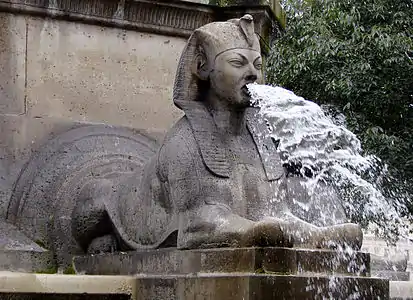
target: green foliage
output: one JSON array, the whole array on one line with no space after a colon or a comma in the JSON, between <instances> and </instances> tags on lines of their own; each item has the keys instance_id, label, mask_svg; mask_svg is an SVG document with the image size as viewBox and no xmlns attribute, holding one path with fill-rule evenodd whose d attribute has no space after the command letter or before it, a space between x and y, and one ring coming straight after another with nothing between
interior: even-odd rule
<instances>
[{"instance_id":1,"label":"green foliage","mask_svg":"<svg viewBox=\"0 0 413 300\"><path fill-rule=\"evenodd\" d=\"M288 12L287 29L283 37L276 41L269 60L267 73L269 83L282 86L307 99L313 100L320 104L333 104L347 116L349 129L356 133L361 140L365 151L376 155L389 165L389 170L393 178L387 178L384 189L389 197L400 197L409 202L413 194L413 2L409 0L291 0L284 2L284 9Z\"/></svg>"}]
</instances>

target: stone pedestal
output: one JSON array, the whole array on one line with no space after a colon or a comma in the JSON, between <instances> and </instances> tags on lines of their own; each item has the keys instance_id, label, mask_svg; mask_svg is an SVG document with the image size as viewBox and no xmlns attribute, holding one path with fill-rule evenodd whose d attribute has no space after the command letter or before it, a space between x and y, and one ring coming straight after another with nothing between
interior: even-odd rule
<instances>
[{"instance_id":1,"label":"stone pedestal","mask_svg":"<svg viewBox=\"0 0 413 300\"><path fill-rule=\"evenodd\" d=\"M242 299L246 300L261 299L389 299L389 284L387 280L374 278L370 278L370 258L368 254L358 252L342 253L324 250L291 249L285 248L246 248L236 249L225 248L221 249L191 250L182 251L171 249L74 257L74 267L77 273L85 274L116 275L134 275L135 281L134 286L136 293L142 299L208 299Z\"/></svg>"},{"instance_id":2,"label":"stone pedestal","mask_svg":"<svg viewBox=\"0 0 413 300\"><path fill-rule=\"evenodd\" d=\"M186 300L217 300L236 299L251 300L308 299L389 299L388 284L379 279L348 277L308 276L250 274L252 273L236 274L232 273L224 274L214 273L210 274L163 276L137 276L136 281L136 290L141 299L150 300L154 299L173 300L179 299Z\"/></svg>"}]
</instances>

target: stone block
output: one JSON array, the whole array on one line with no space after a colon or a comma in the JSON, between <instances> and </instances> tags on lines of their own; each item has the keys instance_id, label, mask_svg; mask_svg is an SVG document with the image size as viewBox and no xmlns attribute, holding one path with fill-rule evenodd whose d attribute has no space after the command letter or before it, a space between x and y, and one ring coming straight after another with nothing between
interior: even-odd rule
<instances>
[{"instance_id":1,"label":"stone block","mask_svg":"<svg viewBox=\"0 0 413 300\"><path fill-rule=\"evenodd\" d=\"M76 121L104 123L131 127L139 129L151 129L158 132L165 132L183 114L172 104L172 94L173 80L180 54L187 41L183 38L162 36L158 35L57 20L30 18L28 24L27 73L28 71L27 95L28 114L33 117L50 117Z\"/></svg>"},{"instance_id":2,"label":"stone block","mask_svg":"<svg viewBox=\"0 0 413 300\"><path fill-rule=\"evenodd\" d=\"M228 299L261 300L298 299L296 300L311 299L389 299L389 286L387 281L378 279L350 277L306 276L278 275L240 274L216 274L207 274L172 276L152 276L144 275L136 277L136 292L142 300L156 299L171 300L179 299L184 300L220 300Z\"/></svg>"},{"instance_id":3,"label":"stone block","mask_svg":"<svg viewBox=\"0 0 413 300\"><path fill-rule=\"evenodd\" d=\"M74 267L76 272L84 274L117 275L150 274L182 274L205 273L261 272L283 274L314 274L318 273L331 274L358 275L364 276L368 274L370 266L369 256L364 253L355 253L350 256L327 250L316 250L281 248L221 248L219 249L185 250L163 249L122 253L79 256L74 258Z\"/></svg>"},{"instance_id":4,"label":"stone block","mask_svg":"<svg viewBox=\"0 0 413 300\"><path fill-rule=\"evenodd\" d=\"M410 279L410 272L398 271L378 270L372 270L371 273L372 277L384 278L385 279L392 281L409 281Z\"/></svg>"},{"instance_id":5,"label":"stone block","mask_svg":"<svg viewBox=\"0 0 413 300\"><path fill-rule=\"evenodd\" d=\"M297 264L299 269L299 273L315 273L338 274L355 274L363 276L369 275L370 267L370 255L362 252L356 253L338 252L326 250L297 250Z\"/></svg>"},{"instance_id":6,"label":"stone block","mask_svg":"<svg viewBox=\"0 0 413 300\"><path fill-rule=\"evenodd\" d=\"M25 110L25 82L26 78L25 74L26 58L26 21L24 16L17 16L1 12L0 13L0 114L23 114Z\"/></svg>"},{"instance_id":7,"label":"stone block","mask_svg":"<svg viewBox=\"0 0 413 300\"><path fill-rule=\"evenodd\" d=\"M390 299L395 300L412 300L413 298L413 282L409 281L410 282L400 281L390 281L389 285L390 287Z\"/></svg>"}]
</instances>

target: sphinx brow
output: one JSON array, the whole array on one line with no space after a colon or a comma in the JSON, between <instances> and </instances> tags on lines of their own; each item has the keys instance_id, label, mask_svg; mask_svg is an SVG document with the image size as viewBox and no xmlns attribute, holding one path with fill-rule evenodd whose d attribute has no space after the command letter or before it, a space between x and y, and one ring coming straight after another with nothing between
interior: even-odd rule
<instances>
[{"instance_id":1,"label":"sphinx brow","mask_svg":"<svg viewBox=\"0 0 413 300\"><path fill-rule=\"evenodd\" d=\"M245 49L254 51L259 53L259 51L254 50L256 49L244 48L229 48L231 49L227 49L216 54L215 58L213 59L216 60L217 58L217 57L226 52L233 50L235 50L234 54L235 53L239 55L245 59L248 59L245 56L238 52L235 51L238 49Z\"/></svg>"},{"instance_id":2,"label":"sphinx brow","mask_svg":"<svg viewBox=\"0 0 413 300\"><path fill-rule=\"evenodd\" d=\"M242 54L237 52L235 52L233 53L239 56L244 60L247 60L248 62L248 58Z\"/></svg>"},{"instance_id":3,"label":"sphinx brow","mask_svg":"<svg viewBox=\"0 0 413 300\"><path fill-rule=\"evenodd\" d=\"M249 61L249 59L244 55L240 53L236 52L233 53L239 56L245 61ZM253 61L253 64L256 64L258 60L262 59L261 58L261 56L257 56Z\"/></svg>"},{"instance_id":4,"label":"sphinx brow","mask_svg":"<svg viewBox=\"0 0 413 300\"><path fill-rule=\"evenodd\" d=\"M260 60L262 59L261 56L258 56L254 61L253 63L255 64Z\"/></svg>"}]
</instances>

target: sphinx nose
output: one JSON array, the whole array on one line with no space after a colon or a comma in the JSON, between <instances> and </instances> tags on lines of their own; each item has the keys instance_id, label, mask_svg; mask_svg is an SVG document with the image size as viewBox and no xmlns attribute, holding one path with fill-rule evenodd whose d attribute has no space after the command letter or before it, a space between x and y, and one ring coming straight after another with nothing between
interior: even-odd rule
<instances>
[{"instance_id":1,"label":"sphinx nose","mask_svg":"<svg viewBox=\"0 0 413 300\"><path fill-rule=\"evenodd\" d=\"M245 79L247 80L245 81L251 82L255 82L258 78L257 74L250 74L248 75L247 75Z\"/></svg>"},{"instance_id":2,"label":"sphinx nose","mask_svg":"<svg viewBox=\"0 0 413 300\"><path fill-rule=\"evenodd\" d=\"M254 83L258 78L258 74L257 71L253 65L249 65L248 71L246 72L245 76L245 80L250 83Z\"/></svg>"}]
</instances>

